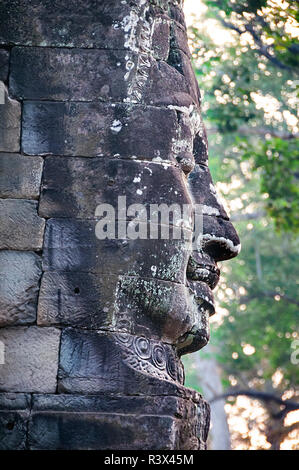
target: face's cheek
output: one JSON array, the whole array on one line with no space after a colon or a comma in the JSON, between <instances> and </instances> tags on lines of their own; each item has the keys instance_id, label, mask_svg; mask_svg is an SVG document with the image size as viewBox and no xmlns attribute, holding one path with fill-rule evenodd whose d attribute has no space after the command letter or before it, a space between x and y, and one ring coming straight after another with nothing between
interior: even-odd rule
<instances>
[{"instance_id":1,"label":"face's cheek","mask_svg":"<svg viewBox=\"0 0 299 470\"><path fill-rule=\"evenodd\" d=\"M192 328L194 321L194 306L189 304L189 290L186 284L186 273L192 247L192 205L186 186L184 173L177 167L158 163L136 166L136 173L132 175L135 191L134 195L128 195L128 200L136 200L136 194L140 196L138 202L146 204L147 220L136 225L136 230L145 234L142 239L134 236L134 219L129 222L128 226L132 223L130 235L122 246L120 251L114 255L116 261L113 265L120 279L117 296L117 307L115 329L123 328L134 334L150 336L175 345L179 338ZM133 210L129 215L134 216Z\"/></svg>"},{"instance_id":2,"label":"face's cheek","mask_svg":"<svg viewBox=\"0 0 299 470\"><path fill-rule=\"evenodd\" d=\"M191 251L192 232L188 230L182 239L134 240L128 242L127 253L131 252L139 261L134 265L129 261L127 266L119 276L120 281L118 291L117 312L116 319L122 318L121 322L117 321L118 327L123 327L135 334L152 335L156 338L175 345L179 338L192 328L195 320L196 304L190 303L189 294L189 289L186 285L186 270ZM134 267L138 269L138 276L131 271Z\"/></svg>"},{"instance_id":3,"label":"face's cheek","mask_svg":"<svg viewBox=\"0 0 299 470\"><path fill-rule=\"evenodd\" d=\"M122 312L123 316L130 324L126 324L131 330L132 334L149 336L171 344L176 344L180 337L190 330L194 322L194 311L192 311L186 286L182 284L171 283L164 281L153 279L134 279L124 276L120 282L118 298L118 312ZM120 319L120 313L116 316Z\"/></svg>"}]
</instances>

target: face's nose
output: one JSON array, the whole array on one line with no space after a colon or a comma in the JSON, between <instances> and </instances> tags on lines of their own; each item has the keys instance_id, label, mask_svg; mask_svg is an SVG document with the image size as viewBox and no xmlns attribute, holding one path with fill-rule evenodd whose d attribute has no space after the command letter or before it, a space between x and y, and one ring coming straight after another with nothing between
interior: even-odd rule
<instances>
[{"instance_id":1,"label":"face's nose","mask_svg":"<svg viewBox=\"0 0 299 470\"><path fill-rule=\"evenodd\" d=\"M187 179L187 183L188 191L194 206L194 214L195 226L194 231L200 245L194 249L195 253L194 260L199 257L198 251L200 252L201 262L205 262L203 258L210 258L208 264L214 263L232 258L238 255L240 248L240 241L235 229L232 225L214 186L208 166L208 141L206 132L202 120L199 107L190 107L193 108L186 113L180 113L180 125L183 129L187 128L195 133L193 138L192 151L187 151L185 143L181 141L181 146L186 148L177 155L177 160Z\"/></svg>"},{"instance_id":2,"label":"face's nose","mask_svg":"<svg viewBox=\"0 0 299 470\"><path fill-rule=\"evenodd\" d=\"M188 179L188 183L194 206L194 233L197 243L193 245L194 256L195 260L200 258L202 263L210 264L230 259L238 255L240 248L240 241L238 235L227 214L218 195L211 176L208 166L201 164L196 164L193 170L189 175Z\"/></svg>"},{"instance_id":3,"label":"face's nose","mask_svg":"<svg viewBox=\"0 0 299 470\"><path fill-rule=\"evenodd\" d=\"M227 260L233 258L239 254L241 246L239 237L234 227L231 222L220 217L202 215L202 233L200 237L199 251L208 256L215 262Z\"/></svg>"}]
</instances>

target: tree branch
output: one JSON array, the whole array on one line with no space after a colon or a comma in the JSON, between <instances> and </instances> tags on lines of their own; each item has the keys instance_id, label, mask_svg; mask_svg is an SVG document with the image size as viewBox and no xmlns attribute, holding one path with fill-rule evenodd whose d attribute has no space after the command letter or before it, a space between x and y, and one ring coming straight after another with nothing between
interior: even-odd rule
<instances>
[{"instance_id":1,"label":"tree branch","mask_svg":"<svg viewBox=\"0 0 299 470\"><path fill-rule=\"evenodd\" d=\"M224 394L219 395L210 400L210 403L224 398L242 396L246 396L260 400L266 402L273 402L284 407L284 409L272 418L280 419L284 415L288 413L299 409L299 403L291 400L283 400L275 395L270 393L262 392L254 390L232 390Z\"/></svg>"},{"instance_id":2,"label":"tree branch","mask_svg":"<svg viewBox=\"0 0 299 470\"><path fill-rule=\"evenodd\" d=\"M299 422L296 422L282 429L282 432L285 437L288 436L289 433L299 428Z\"/></svg>"},{"instance_id":3,"label":"tree branch","mask_svg":"<svg viewBox=\"0 0 299 470\"><path fill-rule=\"evenodd\" d=\"M259 36L254 29L252 24L248 24L244 25L244 30L243 30L236 26L232 23L225 20L219 16L218 18L224 27L231 29L235 31L240 35L248 32L252 37L255 43L258 47L257 52L265 57L278 68L286 70L291 70L291 67L284 64L276 57L270 53L271 47L264 44Z\"/></svg>"},{"instance_id":4,"label":"tree branch","mask_svg":"<svg viewBox=\"0 0 299 470\"><path fill-rule=\"evenodd\" d=\"M249 300L263 298L265 297L274 299L273 298L278 295L279 295L280 299L297 306L299 307L299 301L288 296L288 295L277 293L279 292L271 291L263 291L252 295L244 297L243 296L243 301L245 302Z\"/></svg>"},{"instance_id":5,"label":"tree branch","mask_svg":"<svg viewBox=\"0 0 299 470\"><path fill-rule=\"evenodd\" d=\"M255 220L265 216L266 215L264 211L257 211L255 212L242 214L238 213L231 215L230 219L232 222L236 222L248 220Z\"/></svg>"},{"instance_id":6,"label":"tree branch","mask_svg":"<svg viewBox=\"0 0 299 470\"><path fill-rule=\"evenodd\" d=\"M274 129L270 129L261 127L256 127L240 126L237 130L238 134L242 135L247 136L255 135L264 137L268 134L274 137L280 138L284 140L290 140L299 137L299 133L294 134L286 132L280 131ZM206 129L208 135L219 133L218 127L214 126L216 127L211 127Z\"/></svg>"}]
</instances>

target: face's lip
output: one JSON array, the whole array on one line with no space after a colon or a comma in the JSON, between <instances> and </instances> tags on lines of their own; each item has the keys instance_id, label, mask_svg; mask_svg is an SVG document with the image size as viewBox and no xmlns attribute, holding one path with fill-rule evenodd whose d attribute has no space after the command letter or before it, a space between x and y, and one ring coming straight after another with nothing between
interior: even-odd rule
<instances>
[{"instance_id":1,"label":"face's lip","mask_svg":"<svg viewBox=\"0 0 299 470\"><path fill-rule=\"evenodd\" d=\"M220 271L216 264L205 264L197 263L193 260L192 264L189 264L187 270L187 279L193 281L198 281L206 283L211 289L215 288L219 281L220 275Z\"/></svg>"}]
</instances>

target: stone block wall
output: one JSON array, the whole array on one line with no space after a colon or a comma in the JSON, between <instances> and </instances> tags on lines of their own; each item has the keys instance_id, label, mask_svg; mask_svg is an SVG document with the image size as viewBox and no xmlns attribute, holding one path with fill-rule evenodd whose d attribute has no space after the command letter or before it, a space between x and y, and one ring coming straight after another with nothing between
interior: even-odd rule
<instances>
[{"instance_id":1,"label":"stone block wall","mask_svg":"<svg viewBox=\"0 0 299 470\"><path fill-rule=\"evenodd\" d=\"M0 105L0 434L0 449L191 449L204 448L207 437L208 407L199 395L183 387L182 367L172 346L155 339L142 342L142 331L118 337L106 331L123 319L115 319L115 299L107 294L107 282L117 288L122 270L122 256L129 256L132 275L151 278L152 254L162 250L153 243L150 249L140 242L125 254L120 250L119 262L111 274L110 246L97 246L91 239L95 224L94 213L96 205L104 199L114 200L136 173L139 161L147 163L148 177L157 171L156 161L172 162L180 155L187 159L194 145L191 121L186 124L178 107L200 106L200 95L191 65L185 25L179 0L124 1L98 0L0 0L0 79L5 103ZM158 273L165 290L165 310L174 303L173 284L177 282L183 291L181 270L176 265ZM203 130L196 138L197 189L201 183L207 162L206 138ZM175 165L169 169L160 165L158 178L162 189L178 178ZM156 203L156 192L143 179L143 199ZM209 190L209 204L227 218L213 191ZM153 279L146 284L140 281L140 291L155 293L156 283ZM139 355L138 368L128 346L133 344ZM179 255L185 248L176 240L171 250ZM185 197L184 184L176 189L178 202ZM130 291L130 279L123 278L124 291ZM126 196L135 202L137 197L135 192ZM153 338L162 337L158 326ZM146 351L149 345L153 352L149 356ZM143 253L144 265L137 253ZM199 403L200 421L196 413ZM127 303L125 295L119 302Z\"/></svg>"}]
</instances>

